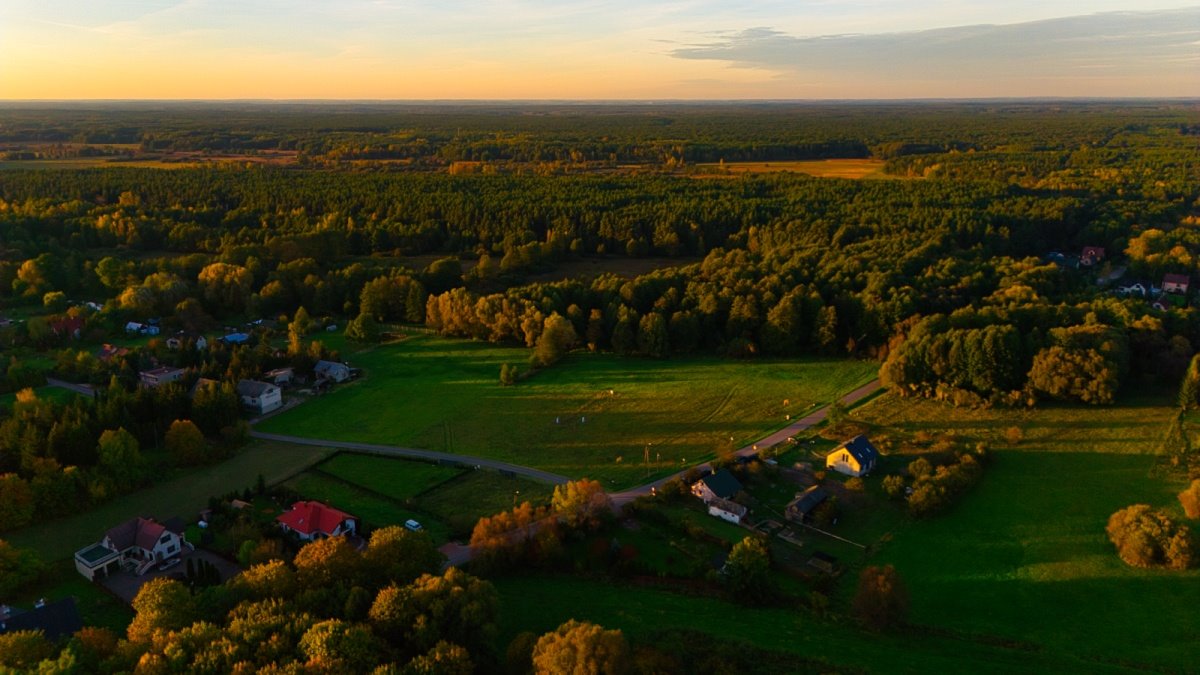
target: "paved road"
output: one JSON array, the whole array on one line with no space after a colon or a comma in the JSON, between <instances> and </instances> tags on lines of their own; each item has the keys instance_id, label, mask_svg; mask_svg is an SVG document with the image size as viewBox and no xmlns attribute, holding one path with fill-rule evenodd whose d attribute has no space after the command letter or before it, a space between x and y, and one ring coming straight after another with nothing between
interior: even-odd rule
<instances>
[{"instance_id":1,"label":"paved road","mask_svg":"<svg viewBox=\"0 0 1200 675\"><path fill-rule=\"evenodd\" d=\"M757 455L759 451L785 441L789 438L823 421L828 414L828 405L814 411L774 433L735 451L736 456L748 457ZM641 496L649 494L674 478L682 476L692 469L690 468L656 481L620 492L609 494L615 508ZM881 389L880 381L876 379L841 397L841 402L849 406L873 394ZM707 463L694 467L702 472L711 470L711 465Z\"/></svg>"},{"instance_id":2,"label":"paved road","mask_svg":"<svg viewBox=\"0 0 1200 675\"><path fill-rule=\"evenodd\" d=\"M258 439L271 440L296 444L344 449L387 456L404 457L438 461L448 461L470 466L478 466L500 471L505 471L539 481L556 485L564 484L570 481L568 477L536 469L485 458L404 447L308 438L251 431L250 436Z\"/></svg>"},{"instance_id":3,"label":"paved road","mask_svg":"<svg viewBox=\"0 0 1200 675\"><path fill-rule=\"evenodd\" d=\"M95 388L89 385L71 383L62 380L46 377L47 386L62 388L72 391L91 398L95 398Z\"/></svg>"}]
</instances>

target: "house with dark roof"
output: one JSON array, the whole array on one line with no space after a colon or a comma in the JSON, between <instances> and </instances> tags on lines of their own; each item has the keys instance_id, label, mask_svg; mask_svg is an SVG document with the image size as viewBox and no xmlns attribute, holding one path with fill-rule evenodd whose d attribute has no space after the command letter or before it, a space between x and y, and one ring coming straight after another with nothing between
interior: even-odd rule
<instances>
[{"instance_id":1,"label":"house with dark roof","mask_svg":"<svg viewBox=\"0 0 1200 675\"><path fill-rule=\"evenodd\" d=\"M83 623L73 598L68 597L48 603L40 599L32 609L23 611L6 605L0 605L0 634L19 631L41 631L48 640L53 641L70 636L83 628Z\"/></svg>"},{"instance_id":2,"label":"house with dark roof","mask_svg":"<svg viewBox=\"0 0 1200 675\"><path fill-rule=\"evenodd\" d=\"M1173 274L1169 273L1164 275L1162 286L1162 290L1167 293L1187 294L1190 283L1190 279L1189 275L1183 274Z\"/></svg>"},{"instance_id":3,"label":"house with dark roof","mask_svg":"<svg viewBox=\"0 0 1200 675\"><path fill-rule=\"evenodd\" d=\"M785 506L785 516L790 520L801 523L809 522L811 515L816 508L827 501L830 495L824 488L818 485L814 485L802 492L796 494L794 499Z\"/></svg>"},{"instance_id":4,"label":"house with dark roof","mask_svg":"<svg viewBox=\"0 0 1200 675\"><path fill-rule=\"evenodd\" d=\"M264 414L280 408L282 404L282 396L280 388L276 385L264 382L249 380L240 380L237 385L237 391L243 406L259 414Z\"/></svg>"},{"instance_id":5,"label":"house with dark roof","mask_svg":"<svg viewBox=\"0 0 1200 675\"><path fill-rule=\"evenodd\" d=\"M294 533L301 541L310 541L330 537L353 534L357 531L357 518L351 515L317 501L298 501L287 511L275 518L285 532Z\"/></svg>"},{"instance_id":6,"label":"house with dark roof","mask_svg":"<svg viewBox=\"0 0 1200 675\"><path fill-rule=\"evenodd\" d=\"M714 516L735 524L740 524L747 514L748 510L746 506L724 499L717 498L708 502L708 514Z\"/></svg>"},{"instance_id":7,"label":"house with dark roof","mask_svg":"<svg viewBox=\"0 0 1200 675\"><path fill-rule=\"evenodd\" d=\"M161 524L150 518L137 517L111 528L100 541L76 552L74 557L77 570L90 581L110 575L123 567L129 568L139 575L143 574L155 564L181 555L185 547L191 548L184 537L182 520L173 519L166 524Z\"/></svg>"},{"instance_id":8,"label":"house with dark roof","mask_svg":"<svg viewBox=\"0 0 1200 675\"><path fill-rule=\"evenodd\" d=\"M182 369L169 367L159 367L149 370L139 372L139 379L142 385L148 387L156 387L180 380L186 372Z\"/></svg>"},{"instance_id":9,"label":"house with dark roof","mask_svg":"<svg viewBox=\"0 0 1200 675\"><path fill-rule=\"evenodd\" d=\"M878 451L864 435L860 435L838 446L826 457L826 468L851 476L866 476L875 468L879 455Z\"/></svg>"},{"instance_id":10,"label":"house with dark roof","mask_svg":"<svg viewBox=\"0 0 1200 675\"><path fill-rule=\"evenodd\" d=\"M744 488L739 481L726 469L722 469L695 482L692 487L692 493L707 504L716 499L730 500Z\"/></svg>"},{"instance_id":11,"label":"house with dark roof","mask_svg":"<svg viewBox=\"0 0 1200 675\"><path fill-rule=\"evenodd\" d=\"M282 367L264 373L264 380L278 386L283 386L290 385L295 377L293 368L289 367Z\"/></svg>"}]
</instances>

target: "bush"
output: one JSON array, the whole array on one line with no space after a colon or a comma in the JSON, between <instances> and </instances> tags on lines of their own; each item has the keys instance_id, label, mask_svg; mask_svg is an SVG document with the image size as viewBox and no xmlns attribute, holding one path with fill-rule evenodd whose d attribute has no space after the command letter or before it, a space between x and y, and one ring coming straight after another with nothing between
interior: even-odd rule
<instances>
[{"instance_id":1,"label":"bush","mask_svg":"<svg viewBox=\"0 0 1200 675\"><path fill-rule=\"evenodd\" d=\"M1179 492L1178 498L1188 518L1195 519L1200 518L1200 478L1192 481L1189 487L1180 493Z\"/></svg>"},{"instance_id":2,"label":"bush","mask_svg":"<svg viewBox=\"0 0 1200 675\"><path fill-rule=\"evenodd\" d=\"M866 487L864 481L859 477L852 477L844 482L845 487L849 490L859 492L864 492Z\"/></svg>"},{"instance_id":3,"label":"bush","mask_svg":"<svg viewBox=\"0 0 1200 675\"><path fill-rule=\"evenodd\" d=\"M904 477L897 475L890 475L883 478L882 483L882 487L889 498L898 499L904 496L905 484Z\"/></svg>"},{"instance_id":4,"label":"bush","mask_svg":"<svg viewBox=\"0 0 1200 675\"><path fill-rule=\"evenodd\" d=\"M1111 516L1106 529L1110 540L1116 546L1119 557L1129 565L1137 567L1166 567L1174 569L1187 569L1195 564L1194 543L1190 529L1185 525L1177 523L1165 512L1153 510L1146 504L1137 504L1118 511Z\"/></svg>"},{"instance_id":5,"label":"bush","mask_svg":"<svg viewBox=\"0 0 1200 675\"><path fill-rule=\"evenodd\" d=\"M855 615L871 630L880 630L902 624L905 620L907 614L909 601L907 591L893 566L887 565L882 567L867 566L860 575L858 588L852 604Z\"/></svg>"},{"instance_id":6,"label":"bush","mask_svg":"<svg viewBox=\"0 0 1200 675\"><path fill-rule=\"evenodd\" d=\"M954 499L967 491L982 478L983 468L980 462L971 454L963 454L958 456L955 463L935 467L923 457L909 464L908 470L914 479L911 493L908 497L908 507L910 514L919 517L925 517L947 509L954 503Z\"/></svg>"}]
</instances>

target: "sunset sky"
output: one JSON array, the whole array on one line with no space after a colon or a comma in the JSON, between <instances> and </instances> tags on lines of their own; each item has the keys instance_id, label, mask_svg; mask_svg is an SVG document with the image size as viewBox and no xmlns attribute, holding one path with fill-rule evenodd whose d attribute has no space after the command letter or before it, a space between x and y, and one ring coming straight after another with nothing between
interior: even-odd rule
<instances>
[{"instance_id":1,"label":"sunset sky","mask_svg":"<svg viewBox=\"0 0 1200 675\"><path fill-rule=\"evenodd\" d=\"M770 0L739 3L711 0L490 0L3 0L0 4L0 99L746 99L895 98L1059 96L1200 96L1200 4L1167 0L1020 0L977 2L966 0Z\"/></svg>"}]
</instances>

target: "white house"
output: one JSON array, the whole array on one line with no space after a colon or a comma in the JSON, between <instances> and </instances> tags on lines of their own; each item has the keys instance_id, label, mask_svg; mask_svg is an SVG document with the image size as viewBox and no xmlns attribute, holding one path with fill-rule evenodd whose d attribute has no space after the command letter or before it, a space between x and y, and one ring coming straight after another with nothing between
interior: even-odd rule
<instances>
[{"instance_id":1,"label":"white house","mask_svg":"<svg viewBox=\"0 0 1200 675\"><path fill-rule=\"evenodd\" d=\"M349 380L351 376L351 370L349 366L343 363L320 360L315 365L314 370L318 378L324 378L339 383Z\"/></svg>"},{"instance_id":2,"label":"white house","mask_svg":"<svg viewBox=\"0 0 1200 675\"><path fill-rule=\"evenodd\" d=\"M264 374L264 379L276 385L281 386L290 385L294 378L294 369L290 367L285 367L269 371Z\"/></svg>"},{"instance_id":3,"label":"white house","mask_svg":"<svg viewBox=\"0 0 1200 675\"><path fill-rule=\"evenodd\" d=\"M184 538L181 523L170 528L149 518L137 517L110 529L101 541L75 553L76 570L90 580L106 576L125 566L130 568L138 575L144 574L153 565L180 555L185 547L191 548Z\"/></svg>"},{"instance_id":4,"label":"white house","mask_svg":"<svg viewBox=\"0 0 1200 675\"><path fill-rule=\"evenodd\" d=\"M879 454L877 450L864 435L860 435L840 445L826 457L826 468L851 476L866 476L875 467Z\"/></svg>"},{"instance_id":5,"label":"white house","mask_svg":"<svg viewBox=\"0 0 1200 675\"><path fill-rule=\"evenodd\" d=\"M207 339L202 335L195 333L180 332L166 340L166 345L169 349L176 350L180 349L186 344L188 340L192 340L196 350L203 350L207 348Z\"/></svg>"},{"instance_id":6,"label":"white house","mask_svg":"<svg viewBox=\"0 0 1200 675\"><path fill-rule=\"evenodd\" d=\"M139 379L144 386L151 387L156 387L180 380L186 371L176 368L164 367L161 367L149 370L139 372Z\"/></svg>"},{"instance_id":7,"label":"white house","mask_svg":"<svg viewBox=\"0 0 1200 675\"><path fill-rule=\"evenodd\" d=\"M244 406L260 414L264 414L280 408L282 404L282 397L280 388L273 384L250 380L240 380L237 385L237 392Z\"/></svg>"},{"instance_id":8,"label":"white house","mask_svg":"<svg viewBox=\"0 0 1200 675\"><path fill-rule=\"evenodd\" d=\"M716 498L708 502L708 514L714 516L735 524L740 524L747 513L747 507L725 499Z\"/></svg>"}]
</instances>

